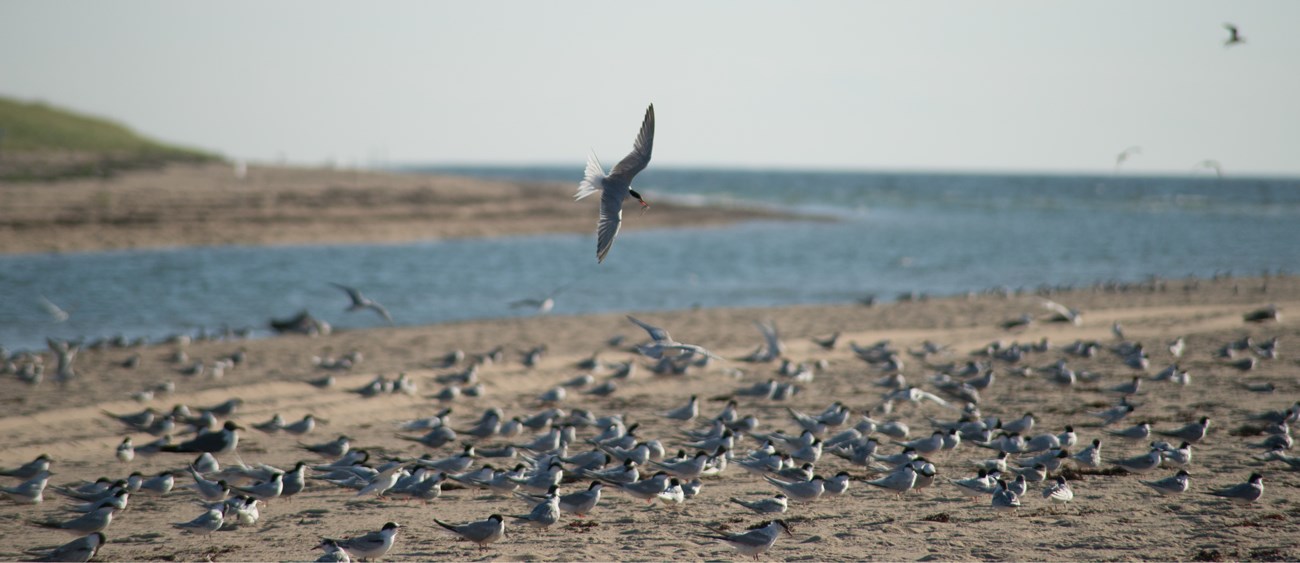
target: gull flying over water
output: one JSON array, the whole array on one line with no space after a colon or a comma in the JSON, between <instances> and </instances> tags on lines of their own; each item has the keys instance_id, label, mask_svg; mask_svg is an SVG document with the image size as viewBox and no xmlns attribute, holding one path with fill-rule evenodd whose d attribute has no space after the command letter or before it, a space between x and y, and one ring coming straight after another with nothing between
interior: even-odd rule
<instances>
[{"instance_id":1,"label":"gull flying over water","mask_svg":"<svg viewBox=\"0 0 1300 563\"><path fill-rule=\"evenodd\" d=\"M509 305L512 309L517 308L530 308L535 309L536 313L540 315L544 315L552 310L555 304L555 297L565 290L576 281L576 279L557 288L541 298L530 298L513 301Z\"/></svg>"},{"instance_id":2,"label":"gull flying over water","mask_svg":"<svg viewBox=\"0 0 1300 563\"><path fill-rule=\"evenodd\" d=\"M42 294L39 298L40 304L44 310L48 313L54 322L59 323L66 321L70 317L69 313L51 301Z\"/></svg>"},{"instance_id":3,"label":"gull flying over water","mask_svg":"<svg viewBox=\"0 0 1300 563\"><path fill-rule=\"evenodd\" d=\"M371 309L384 318L391 325L393 321L387 309L379 303L363 295L358 289L340 284L331 282L332 285L346 292L351 300L351 304L347 310L349 312L361 309Z\"/></svg>"},{"instance_id":4,"label":"gull flying over water","mask_svg":"<svg viewBox=\"0 0 1300 563\"><path fill-rule=\"evenodd\" d=\"M650 207L640 194L631 188L632 179L649 164L652 152L655 122L653 104L647 108L641 129L634 143L633 150L606 175L603 167L594 153L589 156L584 176L574 197L576 201L598 192L602 193L597 233L597 258L599 263L605 259L621 226L623 200L630 196L639 201L643 208Z\"/></svg>"},{"instance_id":5,"label":"gull flying over water","mask_svg":"<svg viewBox=\"0 0 1300 563\"><path fill-rule=\"evenodd\" d=\"M510 303L510 308L531 308L535 309L537 314L545 314L553 309L555 302L551 295L541 299L524 299L515 301Z\"/></svg>"}]
</instances>

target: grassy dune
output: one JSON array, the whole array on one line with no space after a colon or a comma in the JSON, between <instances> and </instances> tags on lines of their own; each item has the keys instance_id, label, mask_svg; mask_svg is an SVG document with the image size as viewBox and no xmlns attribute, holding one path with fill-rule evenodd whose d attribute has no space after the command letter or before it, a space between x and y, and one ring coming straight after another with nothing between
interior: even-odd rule
<instances>
[{"instance_id":1,"label":"grassy dune","mask_svg":"<svg viewBox=\"0 0 1300 563\"><path fill-rule=\"evenodd\" d=\"M199 150L165 144L142 136L123 125L106 119L80 114L38 102L26 102L0 97L0 181L51 180L64 178L109 175L121 170L154 167L170 162L197 162L215 160L220 157Z\"/></svg>"}]
</instances>

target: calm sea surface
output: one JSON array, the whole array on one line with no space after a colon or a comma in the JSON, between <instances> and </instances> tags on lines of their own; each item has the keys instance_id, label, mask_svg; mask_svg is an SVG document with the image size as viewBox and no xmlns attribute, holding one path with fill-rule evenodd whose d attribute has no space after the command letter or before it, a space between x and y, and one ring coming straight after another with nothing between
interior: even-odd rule
<instances>
[{"instance_id":1,"label":"calm sea surface","mask_svg":"<svg viewBox=\"0 0 1300 563\"><path fill-rule=\"evenodd\" d=\"M391 309L399 326L529 314L507 306L513 300L544 295L561 287L554 314L612 311L849 302L872 293L886 299L910 291L941 295L1002 286L1080 285L1109 280L1136 281L1151 275L1174 277L1300 270L1300 179L1220 179L1212 177L1118 177L704 170L651 170L638 177L636 186L650 202L664 199L702 205L756 205L836 217L837 221L755 222L728 227L623 232L604 265L596 266L594 233L376 245L331 245L264 248L232 247L0 256L0 345L13 349L44 347L45 336L91 339L116 335L157 339L173 333L249 326L264 336L269 316L289 316L305 308L340 329L380 326L383 322L370 312L344 313L345 298L329 281L356 286ZM582 168L438 168L412 171L576 183ZM71 313L68 321L57 324L39 303L42 295Z\"/></svg>"}]
</instances>

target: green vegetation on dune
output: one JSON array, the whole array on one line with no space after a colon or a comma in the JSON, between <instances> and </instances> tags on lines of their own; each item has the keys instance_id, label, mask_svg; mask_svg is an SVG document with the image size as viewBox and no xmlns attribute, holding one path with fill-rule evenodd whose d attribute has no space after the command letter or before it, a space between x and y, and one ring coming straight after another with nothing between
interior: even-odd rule
<instances>
[{"instance_id":1,"label":"green vegetation on dune","mask_svg":"<svg viewBox=\"0 0 1300 563\"><path fill-rule=\"evenodd\" d=\"M0 179L15 180L53 179L94 175L107 175L119 170L157 166L171 162L198 162L220 159L215 155L198 150L165 144L143 137L125 126L110 120L76 113L38 102L30 103L0 97Z\"/></svg>"}]
</instances>

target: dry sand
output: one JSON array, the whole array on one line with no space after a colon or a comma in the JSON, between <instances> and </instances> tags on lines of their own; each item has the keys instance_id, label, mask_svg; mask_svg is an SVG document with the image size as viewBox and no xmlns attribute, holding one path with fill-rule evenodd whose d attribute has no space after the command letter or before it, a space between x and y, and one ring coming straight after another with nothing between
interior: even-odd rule
<instances>
[{"instance_id":1,"label":"dry sand","mask_svg":"<svg viewBox=\"0 0 1300 563\"><path fill-rule=\"evenodd\" d=\"M247 245L388 242L560 232L595 232L598 197L574 203L571 197L575 185L486 181L478 179L341 170L252 166L244 179L237 179L228 164L172 165L159 170L126 172L109 179L0 184L0 253L18 253L235 244ZM623 229L709 225L785 216L767 210L681 206L656 201L649 193L653 207L648 213L628 212Z\"/></svg>"},{"instance_id":2,"label":"dry sand","mask_svg":"<svg viewBox=\"0 0 1300 563\"><path fill-rule=\"evenodd\" d=\"M1287 407L1300 397L1297 360L1288 347L1299 337L1296 323L1244 324L1242 313L1269 303L1300 311L1300 280L1293 278L1205 281L1184 289L1183 281L1169 282L1166 290L1074 291L1053 298L1085 312L1082 327L1040 324L1015 334L1000 329L999 322L1025 314L1044 315L1035 297L990 295L887 305L704 310L645 314L642 318L670 329L678 340L704 345L731 359L744 355L761 341L753 321L774 320L794 360L826 359L830 366L786 402L740 398L741 411L759 416L765 430L796 428L785 410L819 411L836 399L861 413L880 403L879 374L842 347L827 353L808 339L843 330L842 343L889 340L901 351L928 341L951 346L951 354L928 359L934 364L970 359L969 353L995 340L1029 342L1050 337L1055 349L1027 357L1020 365L1042 367L1065 357L1060 347L1079 338L1115 344L1110 327L1116 320L1151 352L1151 375L1173 361L1164 344L1185 335L1188 350L1180 362L1192 375L1189 387L1147 381L1131 421L1147 420L1167 430L1206 415L1214 420L1208 437L1194 448L1191 492L1175 499L1158 498L1132 475L1088 475L1073 482L1076 499L1068 508L1050 509L1033 486L1017 514L995 514L987 503L964 500L943 479L970 476L966 461L991 457L989 451L968 445L934 457L941 483L901 497L855 482L846 497L793 506L786 515L798 537L782 537L765 560L1160 560L1229 559L1294 560L1300 556L1300 474L1280 464L1252 461L1254 436L1237 435L1250 413ZM635 354L601 344L612 334L645 337L620 314L579 317L559 316L348 332L318 338L284 337L257 341L199 342L187 346L190 357L209 361L242 349L248 361L219 379L187 378L166 360L173 346L83 352L77 363L79 378L64 387L49 381L33 387L0 377L2 466L15 466L45 452L54 457L57 483L180 468L193 457L167 453L121 465L112 456L124 428L99 411L132 412L142 409L127 394L164 381L176 382L176 394L157 398L149 406L212 405L234 396L246 400L236 419L247 426L279 413L290 421L312 412L330 422L302 441L323 442L345 432L360 447L409 457L427 453L422 446L395 439L397 423L434 413L444 405L416 396L362 398L347 391L383 374L407 373L419 381L421 397L439 390L432 377L452 370L427 367L451 349L474 353L505 345L508 361L481 370L488 395L454 403L453 427L465 428L487 407L500 407L508 417L536 411L539 392L581 373L574 364L597 350L604 361L636 360ZM432 520L459 521L526 512L523 503L464 490L449 491L430 504L353 499L353 492L317 483L293 499L270 502L259 526L198 537L167 526L199 515L193 492L178 491L163 497L132 496L130 509L112 522L100 560L311 560L318 537L360 534L393 520L406 526L386 560L710 560L739 558L727 546L695 536L713 525L736 529L762 520L727 502L727 498L771 496L773 487L733 466L679 510L642 504L610 490L584 526L568 514L549 530L513 529L485 554L435 527ZM1116 402L1105 389L1139 374L1105 351L1092 359L1068 358L1072 368L1102 373L1101 381L1061 390L1038 375L1014 376L1008 364L997 363L998 382L983 394L982 412L1011 419L1031 410L1039 419L1034 432L1056 432L1073 423L1083 443L1102 437L1107 461L1143 451L1105 436L1086 413ZM643 438L659 438L674 452L683 442L677 424L656 416L696 393L703 397L702 416L714 416L735 389L773 377L775 366L729 362L685 376L653 376L644 368L608 399L574 394L561 406L627 415ZM24 549L61 544L72 536L30 526L28 520L67 517L64 500L52 493L36 507L0 502L0 559L19 559ZM1223 343L1243 337L1281 337L1280 356L1243 375L1212 355ZM286 467L313 456L295 448L295 439L248 430L240 441L242 460ZM1253 507L1239 507L1201 493L1242 481L1254 470L1265 474L1265 497ZM366 358L325 391L303 383L327 373L311 366L311 355L338 355L357 350ZM927 417L954 419L954 413L934 405L902 406L890 416L909 423L916 438L930 433ZM824 455L817 472L830 476L841 470L866 478L867 470ZM544 342L550 351L535 370L522 367L518 352ZM935 370L905 355L907 380L921 385ZM1247 392L1240 382L1273 382L1278 390L1270 395ZM144 358L137 370L112 367L133 352ZM442 457L460 450L452 444L432 453ZM724 373L730 366L745 370L743 380ZM1164 478L1175 470L1163 468L1150 475Z\"/></svg>"}]
</instances>

